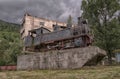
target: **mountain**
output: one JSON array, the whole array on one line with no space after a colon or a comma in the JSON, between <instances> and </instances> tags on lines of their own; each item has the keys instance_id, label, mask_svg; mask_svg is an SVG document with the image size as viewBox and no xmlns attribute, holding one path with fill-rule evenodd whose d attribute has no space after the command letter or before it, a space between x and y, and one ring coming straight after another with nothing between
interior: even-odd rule
<instances>
[{"instance_id":1,"label":"mountain","mask_svg":"<svg viewBox=\"0 0 120 79\"><path fill-rule=\"evenodd\" d=\"M10 32L14 31L15 32L19 32L20 26L21 25L17 24L7 22L0 20L0 31L6 31Z\"/></svg>"}]
</instances>

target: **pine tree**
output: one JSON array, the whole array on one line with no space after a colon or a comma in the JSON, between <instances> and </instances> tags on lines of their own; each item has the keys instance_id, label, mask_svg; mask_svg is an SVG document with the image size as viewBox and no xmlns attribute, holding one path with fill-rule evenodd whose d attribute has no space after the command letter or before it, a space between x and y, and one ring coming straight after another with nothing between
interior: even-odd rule
<instances>
[{"instance_id":1,"label":"pine tree","mask_svg":"<svg viewBox=\"0 0 120 79\"><path fill-rule=\"evenodd\" d=\"M67 27L71 28L72 26L72 18L70 14L67 21Z\"/></svg>"}]
</instances>

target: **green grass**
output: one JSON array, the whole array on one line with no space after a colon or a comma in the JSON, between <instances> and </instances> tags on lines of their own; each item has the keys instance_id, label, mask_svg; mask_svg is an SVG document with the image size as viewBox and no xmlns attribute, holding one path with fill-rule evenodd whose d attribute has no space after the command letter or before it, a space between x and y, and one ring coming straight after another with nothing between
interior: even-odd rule
<instances>
[{"instance_id":1,"label":"green grass","mask_svg":"<svg viewBox=\"0 0 120 79\"><path fill-rule=\"evenodd\" d=\"M103 67L86 67L81 69L73 70L44 70L28 71L6 71L0 72L0 79L120 79L120 66L103 66L105 67L101 66Z\"/></svg>"}]
</instances>

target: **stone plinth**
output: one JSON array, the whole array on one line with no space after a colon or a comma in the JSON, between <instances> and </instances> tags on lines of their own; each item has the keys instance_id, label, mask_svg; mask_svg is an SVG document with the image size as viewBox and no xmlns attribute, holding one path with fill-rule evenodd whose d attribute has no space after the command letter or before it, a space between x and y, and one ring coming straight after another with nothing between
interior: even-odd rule
<instances>
[{"instance_id":1,"label":"stone plinth","mask_svg":"<svg viewBox=\"0 0 120 79\"><path fill-rule=\"evenodd\" d=\"M18 56L17 65L17 69L20 70L27 70L42 69L75 69L83 67L83 66L89 64L87 65L92 65L92 64L94 65L98 63L106 54L107 53L103 50L99 48L94 46L90 46L90 47L81 48L77 48L64 50L51 51L47 52L43 52L35 53L31 54L23 55Z\"/></svg>"}]
</instances>

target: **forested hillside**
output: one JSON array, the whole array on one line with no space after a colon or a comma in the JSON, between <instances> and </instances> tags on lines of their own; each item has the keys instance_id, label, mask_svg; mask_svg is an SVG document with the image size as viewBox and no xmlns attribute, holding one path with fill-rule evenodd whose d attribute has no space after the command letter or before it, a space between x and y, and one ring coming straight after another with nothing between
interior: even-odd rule
<instances>
[{"instance_id":1,"label":"forested hillside","mask_svg":"<svg viewBox=\"0 0 120 79\"><path fill-rule=\"evenodd\" d=\"M16 64L17 56L21 51L22 45L21 47L20 39L19 28L20 30L20 25L10 23L6 22L0 20L0 65L12 65Z\"/></svg>"}]
</instances>

